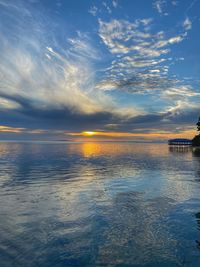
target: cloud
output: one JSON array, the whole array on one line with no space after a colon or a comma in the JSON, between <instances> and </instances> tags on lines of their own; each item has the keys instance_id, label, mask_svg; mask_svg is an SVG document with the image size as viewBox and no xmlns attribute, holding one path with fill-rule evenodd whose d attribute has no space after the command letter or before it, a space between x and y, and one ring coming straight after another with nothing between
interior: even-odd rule
<instances>
[{"instance_id":1,"label":"cloud","mask_svg":"<svg viewBox=\"0 0 200 267\"><path fill-rule=\"evenodd\" d=\"M70 53L74 55L82 57L96 60L100 59L100 53L96 50L92 44L92 41L88 35L88 34L77 31L77 33L76 37L72 38L68 38L67 40L70 45L68 52L70 55Z\"/></svg>"},{"instance_id":2,"label":"cloud","mask_svg":"<svg viewBox=\"0 0 200 267\"><path fill-rule=\"evenodd\" d=\"M24 98L30 106L40 109L58 109L69 108L75 113L82 113L89 114L109 110L112 105L112 101L102 93L94 90L94 83L95 75L92 66L92 62L98 59L99 56L97 51L93 46L88 36L82 32L77 32L74 37L67 38L68 42L63 45L58 44L55 40L55 35L47 34L51 24L48 20L48 27L40 22L44 19L41 14L34 10L35 19L28 11L25 5L22 9L16 9L8 15L7 19L9 22L9 35L1 31L1 42L0 46L1 52L0 59L1 63L0 67L1 79L0 85L1 105L1 109L21 109L21 102L16 101L10 96ZM22 14L26 19L26 24L22 25L21 20ZM8 25L6 20L0 28L7 28ZM10 5L6 5L6 11L10 9Z\"/></svg>"},{"instance_id":3,"label":"cloud","mask_svg":"<svg viewBox=\"0 0 200 267\"><path fill-rule=\"evenodd\" d=\"M104 128L104 125L111 124L126 120L143 112L135 107L127 108L119 107L113 99L95 86L96 77L94 65L99 60L100 56L99 52L94 46L88 34L78 31L74 32L72 36L66 36L66 41L62 44L57 41L54 34L49 33L49 28L53 27L46 17L47 25L40 22L44 20L43 14L34 11L34 18L28 10L25 4L22 9L14 9L14 13L10 12L8 18L10 30L9 35L2 30L0 47L1 51L0 58L1 63L0 68L1 77L0 88L0 116L1 124L18 128L41 129L41 130L52 129L74 130L92 128ZM26 24L21 25L21 20L22 14L26 19ZM0 28L7 28L7 20ZM6 6L6 10L10 10L10 6ZM145 25L149 21L141 21Z\"/></svg>"},{"instance_id":4,"label":"cloud","mask_svg":"<svg viewBox=\"0 0 200 267\"><path fill-rule=\"evenodd\" d=\"M171 2L173 6L177 6L179 3L179 1L173 0Z\"/></svg>"},{"instance_id":5,"label":"cloud","mask_svg":"<svg viewBox=\"0 0 200 267\"><path fill-rule=\"evenodd\" d=\"M118 6L118 1L117 0L113 0L112 3L114 8L117 8Z\"/></svg>"},{"instance_id":6,"label":"cloud","mask_svg":"<svg viewBox=\"0 0 200 267\"><path fill-rule=\"evenodd\" d=\"M196 97L200 96L200 93L195 91L194 90L191 86L187 85L178 85L178 83L176 87L172 87L166 88L168 89L164 91L163 94L164 97L167 98L172 101L173 100L180 100L187 99L191 97Z\"/></svg>"},{"instance_id":7,"label":"cloud","mask_svg":"<svg viewBox=\"0 0 200 267\"><path fill-rule=\"evenodd\" d=\"M118 1L116 0L114 0L110 2L109 1L109 5L107 1L102 1L100 5L98 7L94 5L90 7L89 11L88 12L95 17L96 16L98 15L96 14L104 14L104 15L106 14L110 15L113 11L115 9L118 7Z\"/></svg>"},{"instance_id":8,"label":"cloud","mask_svg":"<svg viewBox=\"0 0 200 267\"><path fill-rule=\"evenodd\" d=\"M96 16L98 11L98 8L95 6L91 6L93 7L90 7L89 11L88 11L91 15Z\"/></svg>"},{"instance_id":9,"label":"cloud","mask_svg":"<svg viewBox=\"0 0 200 267\"><path fill-rule=\"evenodd\" d=\"M171 50L171 46L178 44L184 40L189 29L185 24L184 32L171 36L167 32L161 31L156 32L151 29L152 19L141 19L130 22L125 20L113 20L106 22L99 20L99 36L107 47L113 57L113 59L109 67L107 68L105 77L97 83L96 88L106 91L118 91L130 94L149 96L156 102L163 102L163 110L156 114L152 114L140 116L135 116L127 123L122 123L126 129L133 130L133 123L140 124L143 119L147 120L148 116L153 117L152 124L148 122L149 127L156 129L157 125L163 129L170 128L169 124L173 125L176 116L180 116L184 125L185 117L189 118L189 114L197 114L199 110L196 106L196 102L200 97L198 90L189 85L185 79L179 79L174 76L169 76L169 67L177 60L182 60L182 58L178 59L174 59L169 56ZM148 27L146 30L146 24Z\"/></svg>"},{"instance_id":10,"label":"cloud","mask_svg":"<svg viewBox=\"0 0 200 267\"><path fill-rule=\"evenodd\" d=\"M51 24L48 20L48 26L41 24L42 15L34 9L34 18L28 11L25 5L21 9L13 7L14 11L9 13L7 20L1 25L1 29L9 27L9 35L2 30L0 47L1 51L0 58L1 63L0 68L1 77L0 88L0 105L1 113L5 112L5 119L14 112L16 117L20 120L28 116L33 116L39 114L44 117L48 118L48 114L54 117L53 113L62 115L68 113L72 116L74 114L85 114L86 118L91 114L103 114L110 111L114 106L112 100L101 91L94 90L94 86L95 74L92 65L94 60L98 60L98 53L91 43L87 35L77 31L74 37L67 38L68 42L63 45L58 44L54 35L48 34ZM5 1L4 10L2 7L2 12L7 12L11 7ZM26 24L21 25L21 17L25 16Z\"/></svg>"},{"instance_id":11,"label":"cloud","mask_svg":"<svg viewBox=\"0 0 200 267\"><path fill-rule=\"evenodd\" d=\"M1 128L7 132L11 132L35 134L39 133L42 134L51 134L61 135L66 134L71 131L79 132L87 129L97 131L100 129L104 131L110 129L109 125L114 125L115 132L117 132L144 133L167 131L176 131L173 125L178 122L180 132L187 124L197 117L200 111L198 105L193 104L193 105L185 101L177 101L175 108L174 106L170 107L164 111L159 113L151 113L142 115L136 114L133 117L133 113L130 117L112 113L113 112L100 112L89 114L75 113L69 109L63 107L63 109L54 109L50 108L42 109L38 107L30 106L29 101L24 99L17 99L22 106L22 108L18 110L3 110L0 114L0 118L2 125L7 125L11 124L13 128ZM22 127L26 124L26 128Z\"/></svg>"},{"instance_id":12,"label":"cloud","mask_svg":"<svg viewBox=\"0 0 200 267\"><path fill-rule=\"evenodd\" d=\"M108 47L112 53L120 53L124 54L134 50L136 51L140 51L142 45L145 50L145 45L148 44L143 41L152 37L150 34L144 31L139 30L140 25L145 26L151 22L151 20L149 19L135 20L134 22L130 22L125 20L118 20L114 19L109 22L105 22L100 19L99 20L99 35L103 41ZM137 45L127 45L128 40L129 41L135 42L137 43L141 43L141 46Z\"/></svg>"},{"instance_id":13,"label":"cloud","mask_svg":"<svg viewBox=\"0 0 200 267\"><path fill-rule=\"evenodd\" d=\"M103 1L102 4L106 11L110 14L112 13L112 10L111 9L106 2Z\"/></svg>"},{"instance_id":14,"label":"cloud","mask_svg":"<svg viewBox=\"0 0 200 267\"><path fill-rule=\"evenodd\" d=\"M61 106L68 106L75 110L89 113L101 109L101 104L93 98L89 97L89 91L92 85L92 71L91 71L87 61L79 56L75 56L76 58L69 59L50 47L42 48L44 55L38 53L36 57L27 53L23 48L14 48L7 45L3 50L4 52L1 58L2 63L0 67L1 72L4 78L4 83L0 85L0 92L7 92L11 95L20 95L27 99L36 106L50 106L59 108ZM46 55L50 55L45 60L44 56Z\"/></svg>"},{"instance_id":15,"label":"cloud","mask_svg":"<svg viewBox=\"0 0 200 267\"><path fill-rule=\"evenodd\" d=\"M26 129L22 128L17 128L6 126L0 125L0 133L10 133L8 132L15 133L20 133L24 131Z\"/></svg>"},{"instance_id":16,"label":"cloud","mask_svg":"<svg viewBox=\"0 0 200 267\"><path fill-rule=\"evenodd\" d=\"M185 30L190 30L192 27L192 22L191 21L187 16L183 23L183 26Z\"/></svg>"},{"instance_id":17,"label":"cloud","mask_svg":"<svg viewBox=\"0 0 200 267\"><path fill-rule=\"evenodd\" d=\"M183 41L187 34L185 32L181 34L167 38L165 33L162 31L156 32L152 32L150 27L153 20L150 18L147 19L138 19L132 22L124 20L112 20L109 22L105 22L99 19L99 35L102 40L109 50L111 54L115 56L115 57L107 71L106 77L97 84L96 88L104 90L118 90L133 93L142 94L146 93L151 94L155 94L156 90L162 97L163 90L167 90L172 93L169 88L174 88L175 85L180 87L180 81L174 78L167 77L169 67L167 63L172 60L166 55L170 53L170 46L177 44ZM147 24L149 26L148 31L146 28Z\"/></svg>"},{"instance_id":18,"label":"cloud","mask_svg":"<svg viewBox=\"0 0 200 267\"><path fill-rule=\"evenodd\" d=\"M108 111L98 111L91 113L74 112L70 107L66 107L64 106L59 108L51 107L43 107L35 106L31 103L29 99L23 98L19 96L17 97L3 95L6 99L11 99L20 105L20 109L2 109L0 113L0 120L2 125L11 125L15 128L25 128L30 130L36 129L47 130L78 131L83 131L88 129L93 130L100 129L104 130L105 125L112 124L122 124L127 121L134 116L137 116L142 113L140 112L133 114L133 110L125 109L116 109Z\"/></svg>"},{"instance_id":19,"label":"cloud","mask_svg":"<svg viewBox=\"0 0 200 267\"><path fill-rule=\"evenodd\" d=\"M183 34L166 39L165 40L163 36L163 32L159 32L156 34L151 34L145 30L145 26L150 24L153 21L150 19L142 19L131 22L124 20L112 20L109 22L105 22L99 19L99 35L103 41L108 47L111 53L115 54L119 53L120 54L127 54L133 51L134 52L142 56L151 57L159 57L160 55L168 53L171 50L165 49L161 50L160 48L176 43L178 43L182 41L187 34Z\"/></svg>"},{"instance_id":20,"label":"cloud","mask_svg":"<svg viewBox=\"0 0 200 267\"><path fill-rule=\"evenodd\" d=\"M161 40L154 44L153 47L158 48L159 48L169 45L181 42L182 41L183 41L186 35L185 33L174 37L172 37L170 38L165 40Z\"/></svg>"},{"instance_id":21,"label":"cloud","mask_svg":"<svg viewBox=\"0 0 200 267\"><path fill-rule=\"evenodd\" d=\"M166 109L165 115L163 121L167 125L172 124L170 125L174 125L176 124L179 128L180 131L184 129L183 128L188 126L189 123L194 131L195 120L199 117L200 111L199 105L196 103L192 103L186 100L177 100L174 106L168 107L168 109Z\"/></svg>"},{"instance_id":22,"label":"cloud","mask_svg":"<svg viewBox=\"0 0 200 267\"><path fill-rule=\"evenodd\" d=\"M168 13L164 11L165 9L166 4L166 0L157 0L153 2L153 7L156 9L159 14L164 15L168 15Z\"/></svg>"},{"instance_id":23,"label":"cloud","mask_svg":"<svg viewBox=\"0 0 200 267\"><path fill-rule=\"evenodd\" d=\"M0 97L0 109L17 109L21 106L19 104L14 101Z\"/></svg>"}]
</instances>

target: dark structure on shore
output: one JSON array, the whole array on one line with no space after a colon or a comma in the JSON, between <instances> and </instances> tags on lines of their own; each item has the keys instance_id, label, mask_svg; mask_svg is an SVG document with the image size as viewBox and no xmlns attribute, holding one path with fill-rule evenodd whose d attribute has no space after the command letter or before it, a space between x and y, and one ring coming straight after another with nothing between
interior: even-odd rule
<instances>
[{"instance_id":1,"label":"dark structure on shore","mask_svg":"<svg viewBox=\"0 0 200 267\"><path fill-rule=\"evenodd\" d=\"M172 139L168 140L168 144L171 146L193 146L200 147L200 116L199 119L197 123L196 122L197 127L197 131L198 133L192 140L188 139L179 138L175 139Z\"/></svg>"},{"instance_id":2,"label":"dark structure on shore","mask_svg":"<svg viewBox=\"0 0 200 267\"><path fill-rule=\"evenodd\" d=\"M180 145L178 146L183 145L181 146L185 145L183 146L188 145L192 145L192 140L188 139L172 139L168 141L168 144L171 145L176 145L174 146Z\"/></svg>"}]
</instances>

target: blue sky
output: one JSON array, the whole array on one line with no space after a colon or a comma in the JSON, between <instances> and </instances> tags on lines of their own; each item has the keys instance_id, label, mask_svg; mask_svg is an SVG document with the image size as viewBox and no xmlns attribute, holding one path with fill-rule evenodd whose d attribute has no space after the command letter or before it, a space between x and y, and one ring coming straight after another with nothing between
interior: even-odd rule
<instances>
[{"instance_id":1,"label":"blue sky","mask_svg":"<svg viewBox=\"0 0 200 267\"><path fill-rule=\"evenodd\" d=\"M200 21L200 0L155 0L151 1L143 0L82 1L46 0L33 0L25 1L0 0L0 78L0 137L5 138L31 137L36 138L68 138L85 131L92 131L106 134L125 133L133 138L163 135L165 138L171 134L192 134L200 112L199 102L200 98L200 55L199 51L200 43L200 35L199 31Z\"/></svg>"}]
</instances>

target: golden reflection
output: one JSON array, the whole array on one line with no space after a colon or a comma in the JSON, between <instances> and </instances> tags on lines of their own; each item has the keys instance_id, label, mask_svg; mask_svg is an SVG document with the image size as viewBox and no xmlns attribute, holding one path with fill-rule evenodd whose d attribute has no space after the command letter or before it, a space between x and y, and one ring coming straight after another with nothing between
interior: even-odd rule
<instances>
[{"instance_id":1,"label":"golden reflection","mask_svg":"<svg viewBox=\"0 0 200 267\"><path fill-rule=\"evenodd\" d=\"M168 153L168 146L165 144L142 144L142 148L140 143L83 143L81 144L71 144L70 146L70 150L80 152L85 157L90 157L111 156L120 156L130 154L130 155L139 154L149 154L153 156L163 155Z\"/></svg>"},{"instance_id":2,"label":"golden reflection","mask_svg":"<svg viewBox=\"0 0 200 267\"><path fill-rule=\"evenodd\" d=\"M81 145L81 149L84 156L84 157L99 156L106 153L104 152L106 151L102 151L106 148L104 146L102 150L102 145L93 143L85 143Z\"/></svg>"},{"instance_id":3,"label":"golden reflection","mask_svg":"<svg viewBox=\"0 0 200 267\"><path fill-rule=\"evenodd\" d=\"M169 146L169 150L170 152L179 153L187 153L192 151L193 150L192 146Z\"/></svg>"}]
</instances>

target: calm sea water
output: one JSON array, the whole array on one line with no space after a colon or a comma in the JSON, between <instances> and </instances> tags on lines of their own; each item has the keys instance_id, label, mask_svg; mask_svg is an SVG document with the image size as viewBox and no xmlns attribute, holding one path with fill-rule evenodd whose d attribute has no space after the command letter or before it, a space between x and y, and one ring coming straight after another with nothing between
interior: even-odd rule
<instances>
[{"instance_id":1,"label":"calm sea water","mask_svg":"<svg viewBox=\"0 0 200 267\"><path fill-rule=\"evenodd\" d=\"M111 266L143 266L147 267L200 266L200 150L184 149L170 149L164 144L106 143L0 143L0 267L42 267Z\"/></svg>"}]
</instances>

